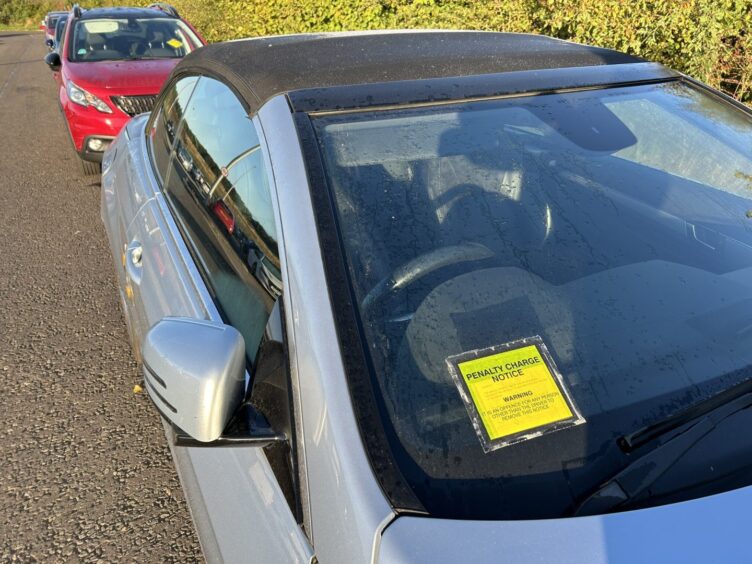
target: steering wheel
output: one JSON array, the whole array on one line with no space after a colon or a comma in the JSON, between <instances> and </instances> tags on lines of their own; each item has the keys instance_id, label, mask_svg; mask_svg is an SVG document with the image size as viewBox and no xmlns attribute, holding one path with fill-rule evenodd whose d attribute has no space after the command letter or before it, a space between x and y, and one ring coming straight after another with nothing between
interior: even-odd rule
<instances>
[{"instance_id":1,"label":"steering wheel","mask_svg":"<svg viewBox=\"0 0 752 564\"><path fill-rule=\"evenodd\" d=\"M387 295L395 291L403 290L411 284L430 273L447 266L464 262L483 260L493 257L494 253L484 245L472 242L442 247L426 252L414 258L405 264L398 267L388 276L377 283L369 292L361 303L361 310L364 314Z\"/></svg>"}]
</instances>

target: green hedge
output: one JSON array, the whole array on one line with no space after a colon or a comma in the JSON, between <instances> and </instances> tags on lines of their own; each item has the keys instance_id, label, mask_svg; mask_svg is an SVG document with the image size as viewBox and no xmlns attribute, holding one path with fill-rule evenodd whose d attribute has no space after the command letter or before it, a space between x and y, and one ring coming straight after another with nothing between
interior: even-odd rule
<instances>
[{"instance_id":1,"label":"green hedge","mask_svg":"<svg viewBox=\"0 0 752 564\"><path fill-rule=\"evenodd\" d=\"M540 33L574 41L618 49L660 62L711 84L748 103L752 103L752 0L349 0L174 0L174 5L211 41L262 35L319 31L396 28L456 28ZM58 2L26 0L0 0L7 3L0 10L0 25L9 6L27 6L17 11L20 17L30 17L28 7L36 5L47 7ZM36 13L33 17L35 22L44 14ZM142 5L149 0L136 0Z\"/></svg>"}]
</instances>

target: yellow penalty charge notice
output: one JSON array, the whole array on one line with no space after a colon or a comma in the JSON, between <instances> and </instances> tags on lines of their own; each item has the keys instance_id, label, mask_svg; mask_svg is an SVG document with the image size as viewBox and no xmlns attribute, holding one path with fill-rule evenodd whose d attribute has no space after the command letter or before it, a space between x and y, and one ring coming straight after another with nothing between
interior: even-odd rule
<instances>
[{"instance_id":1,"label":"yellow penalty charge notice","mask_svg":"<svg viewBox=\"0 0 752 564\"><path fill-rule=\"evenodd\" d=\"M485 452L537 437L547 433L578 425L585 422L576 407L542 339L536 336L484 349L467 352L447 358L447 364L453 379L457 386Z\"/></svg>"}]
</instances>

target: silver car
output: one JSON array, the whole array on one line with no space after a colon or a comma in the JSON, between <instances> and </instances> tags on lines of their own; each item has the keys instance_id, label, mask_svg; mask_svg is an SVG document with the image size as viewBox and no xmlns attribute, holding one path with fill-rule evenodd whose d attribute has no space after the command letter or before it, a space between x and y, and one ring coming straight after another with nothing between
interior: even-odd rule
<instances>
[{"instance_id":1,"label":"silver car","mask_svg":"<svg viewBox=\"0 0 752 564\"><path fill-rule=\"evenodd\" d=\"M135 117L103 155L102 210L134 351L143 367L145 389L160 413L207 561L359 563L468 562L481 563L748 562L752 557L746 537L752 502L752 409L752 140L750 109L678 72L621 53L530 35L463 32L374 32L260 38L213 45L191 53L175 68L151 114Z\"/></svg>"}]
</instances>

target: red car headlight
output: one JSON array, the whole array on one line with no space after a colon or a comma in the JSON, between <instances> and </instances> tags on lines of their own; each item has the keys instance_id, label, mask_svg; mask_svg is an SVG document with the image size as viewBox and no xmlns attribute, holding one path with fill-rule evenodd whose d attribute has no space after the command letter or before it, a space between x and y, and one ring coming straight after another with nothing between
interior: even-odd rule
<instances>
[{"instance_id":1,"label":"red car headlight","mask_svg":"<svg viewBox=\"0 0 752 564\"><path fill-rule=\"evenodd\" d=\"M113 111L104 101L76 85L72 81L68 81L66 89L68 97L72 102L85 107L91 106L103 113L112 113Z\"/></svg>"}]
</instances>

